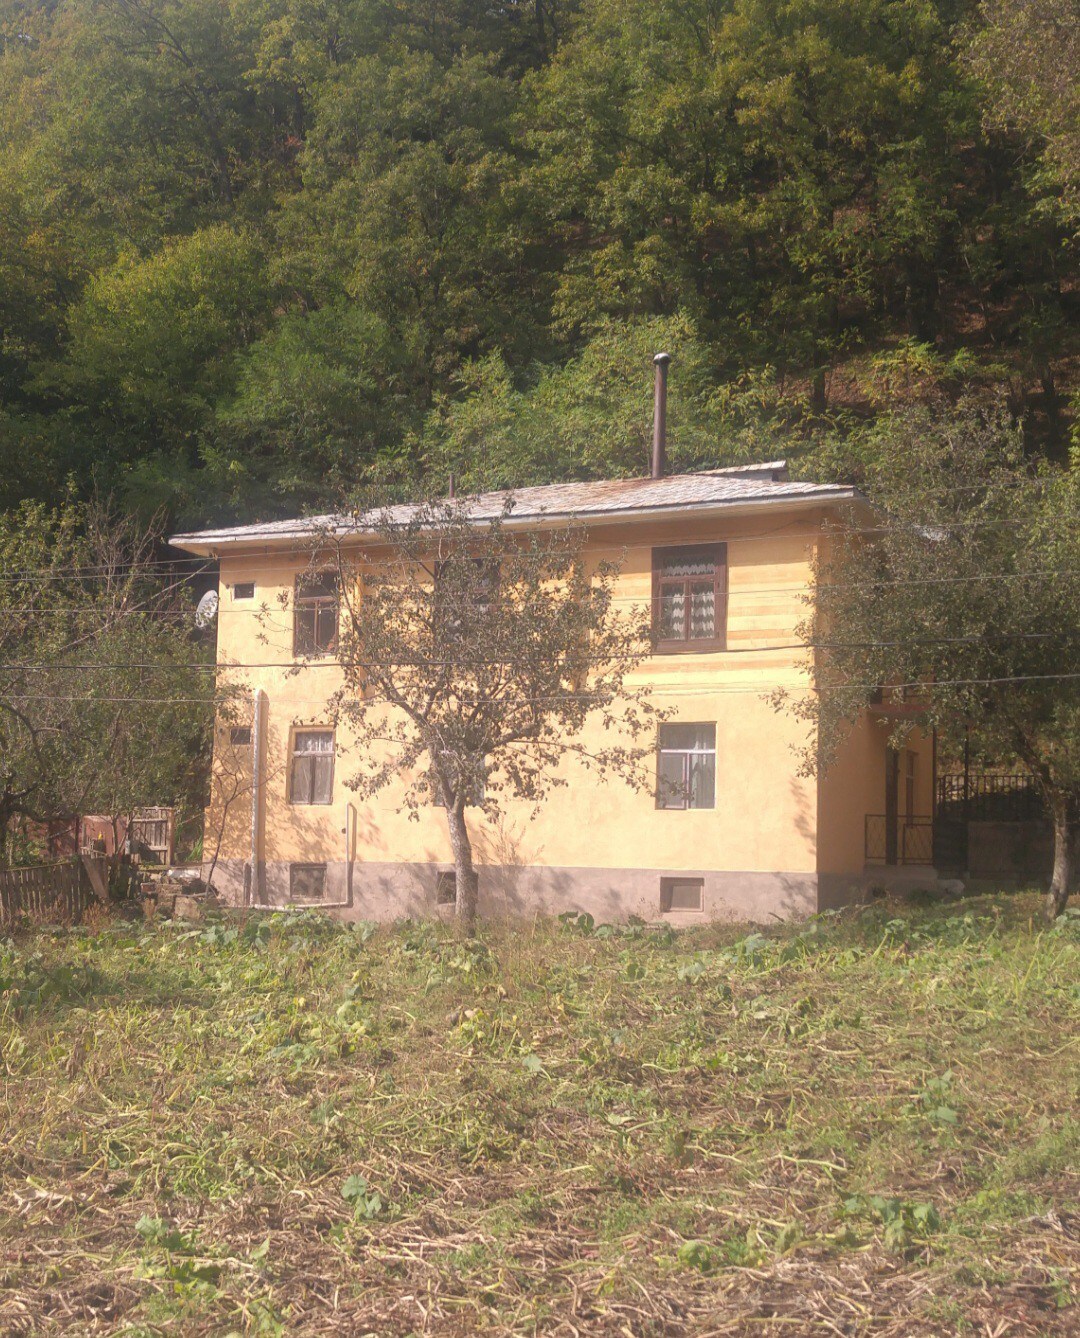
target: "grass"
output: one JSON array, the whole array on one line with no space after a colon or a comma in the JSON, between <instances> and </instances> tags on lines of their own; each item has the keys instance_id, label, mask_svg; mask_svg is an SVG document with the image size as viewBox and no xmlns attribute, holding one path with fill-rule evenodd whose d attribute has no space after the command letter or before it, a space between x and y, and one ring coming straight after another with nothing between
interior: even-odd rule
<instances>
[{"instance_id":1,"label":"grass","mask_svg":"<svg viewBox=\"0 0 1080 1338\"><path fill-rule=\"evenodd\" d=\"M1046 929L1033 896L914 908L884 904L766 932L726 926L685 931L548 922L490 929L466 943L438 924L345 928L308 914L236 921L22 931L0 947L0 1332L8 1334L899 1334L1060 1335L1080 1331L1080 1216L1077 1205L1080 918Z\"/></svg>"}]
</instances>

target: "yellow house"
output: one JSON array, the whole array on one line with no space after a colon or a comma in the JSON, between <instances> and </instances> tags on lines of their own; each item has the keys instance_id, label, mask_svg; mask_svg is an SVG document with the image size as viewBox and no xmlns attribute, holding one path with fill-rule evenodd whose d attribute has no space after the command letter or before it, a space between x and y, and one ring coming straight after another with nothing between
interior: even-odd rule
<instances>
[{"instance_id":1,"label":"yellow house","mask_svg":"<svg viewBox=\"0 0 1080 1338\"><path fill-rule=\"evenodd\" d=\"M574 522L586 528L589 555L622 559L617 596L648 603L658 585L710 587L702 618L686 619L636 672L671 718L657 730L657 775L685 778L686 784L650 795L590 776L554 791L539 812L510 809L496 827L475 810L470 819L479 871L482 914L587 911L598 917L767 919L800 915L841 904L901 866L932 879L929 824L934 788L932 741L914 737L903 754L887 749L884 723L867 715L853 731L835 764L818 778L800 775L798 751L807 744L806 725L768 701L774 688L809 691L806 653L796 636L825 522L841 507L866 507L853 489L791 481L782 462L688 474L517 489L509 524L525 529ZM219 562L218 661L220 675L244 682L250 709L243 722L220 727L215 749L213 798L206 819L205 856L218 891L236 905L322 905L350 918L379 919L426 915L453 897L452 860L444 813L435 807L410 821L392 787L362 802L348 785L354 742L331 728L325 703L342 679L333 657L297 659L304 650L331 644L337 618L335 587L296 583L309 564L311 541L329 525L344 548L370 539L361 523L324 517L177 535L176 546ZM467 499L478 521L502 512L504 493Z\"/></svg>"}]
</instances>

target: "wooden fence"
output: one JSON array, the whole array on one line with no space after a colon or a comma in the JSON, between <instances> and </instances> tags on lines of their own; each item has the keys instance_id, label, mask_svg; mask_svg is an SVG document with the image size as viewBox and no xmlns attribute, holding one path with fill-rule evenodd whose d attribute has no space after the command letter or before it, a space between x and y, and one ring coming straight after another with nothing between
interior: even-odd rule
<instances>
[{"instance_id":1,"label":"wooden fence","mask_svg":"<svg viewBox=\"0 0 1080 1338\"><path fill-rule=\"evenodd\" d=\"M79 923L87 907L96 901L81 866L73 864L57 864L43 866L0 870L0 924L8 923L22 916L51 923Z\"/></svg>"}]
</instances>

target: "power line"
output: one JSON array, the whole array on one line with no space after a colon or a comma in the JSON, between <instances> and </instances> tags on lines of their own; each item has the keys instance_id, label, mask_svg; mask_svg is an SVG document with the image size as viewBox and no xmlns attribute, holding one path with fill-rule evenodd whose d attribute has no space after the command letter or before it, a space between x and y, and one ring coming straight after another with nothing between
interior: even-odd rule
<instances>
[{"instance_id":1,"label":"power line","mask_svg":"<svg viewBox=\"0 0 1080 1338\"><path fill-rule=\"evenodd\" d=\"M279 670L299 672L305 669L365 670L374 662L358 662L350 664L328 657L282 661L251 661L228 663L218 661L178 662L160 661L65 664L36 662L0 663L0 672L68 672L157 671L161 672ZM700 652L708 655L761 654L791 651L884 649L910 646L981 645L987 637L973 635L964 637L918 638L886 641L840 642L794 642L753 646L729 646L720 651ZM513 665L514 659L458 659L402 658L391 661L396 666L402 668L492 667ZM1052 640L1061 634L1036 632L1002 632L995 635L996 640ZM616 657L608 656L576 656L576 663L609 663ZM660 653L645 658L664 660L668 657Z\"/></svg>"},{"instance_id":2,"label":"power line","mask_svg":"<svg viewBox=\"0 0 1080 1338\"><path fill-rule=\"evenodd\" d=\"M750 685L723 685L712 688L655 687L652 694L660 700L679 697L713 697L729 695L751 695L764 696L775 691L797 691L805 694L847 691L877 691L882 684L845 682L831 684L757 683ZM172 697L109 696L46 694L13 694L11 700L16 702L41 701L94 704L170 705L177 704L235 704L236 696ZM1009 686L1033 682L1080 681L1080 672L1065 673L974 678L888 684L889 692L916 692L945 687ZM467 706L483 705L496 700L509 707L549 705L556 702L578 702L587 694L554 693L520 698L492 695L488 697L456 697L460 705ZM280 700L287 706L313 705L325 712L329 705L328 698L302 698L285 695ZM357 705L395 705L392 699L381 697L357 698Z\"/></svg>"},{"instance_id":3,"label":"power line","mask_svg":"<svg viewBox=\"0 0 1080 1338\"><path fill-rule=\"evenodd\" d=\"M160 571L171 574L180 566L208 568L222 563L222 558L189 555L157 559L120 568L101 564L84 567L74 564L35 568L0 574L0 582L22 583L34 580L61 580L69 576L74 580L126 580ZM1031 523L1023 518L996 517L949 521L937 520L864 526L845 531L868 535L909 534L929 539L937 532L1021 527ZM297 543L292 549L282 549L280 557L245 555L241 553L226 555L228 559L243 562L248 570L254 565L265 571L280 566L282 561L309 547L312 540L321 536L317 525L313 525L312 532L296 535ZM792 530L807 537L830 533L824 524L808 529L799 527L798 519L788 521L771 529L743 535L735 534L715 542L746 543L767 541ZM368 531L341 534L326 529L326 542L341 545L372 535L376 545L393 542L392 537L383 538ZM601 540L592 546L628 552L670 546L663 543L604 544ZM592 529L584 522L578 526L571 519L564 528L580 531L585 538L597 539L600 527ZM366 566L397 566L397 559L371 559ZM247 542L257 545L282 536L251 536ZM632 523L640 514L622 516L611 512L612 519ZM538 532L546 517L539 515L525 519L536 519ZM481 518L480 523L487 523L489 518Z\"/></svg>"},{"instance_id":4,"label":"power line","mask_svg":"<svg viewBox=\"0 0 1080 1338\"><path fill-rule=\"evenodd\" d=\"M953 576L929 577L888 577L868 579L864 582L812 582L795 581L785 586L729 586L727 594L729 600L734 597L758 597L764 595L811 595L817 592L833 590L854 590L865 591L896 587L978 584L1051 578L1080 578L1080 569L1040 568L1013 572L984 572ZM0 603L0 612L9 615L67 618L99 613L95 606L59 608L5 608ZM287 616L295 612L295 605L276 609L264 602L257 607L219 606L217 615L270 617L277 613ZM129 609L120 611L115 617L143 616L164 619L194 619L194 610ZM647 606L653 601L650 593L639 595L610 595L609 603ZM544 605L551 601L538 599L534 602ZM476 607L476 600L464 606ZM453 608L454 600L446 605Z\"/></svg>"}]
</instances>

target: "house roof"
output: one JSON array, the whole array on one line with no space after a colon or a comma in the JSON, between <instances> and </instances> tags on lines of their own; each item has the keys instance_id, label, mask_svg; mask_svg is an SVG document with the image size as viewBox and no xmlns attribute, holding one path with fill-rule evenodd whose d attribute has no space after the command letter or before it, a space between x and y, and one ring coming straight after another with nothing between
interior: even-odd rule
<instances>
[{"instance_id":1,"label":"house roof","mask_svg":"<svg viewBox=\"0 0 1080 1338\"><path fill-rule=\"evenodd\" d=\"M853 487L792 481L787 476L786 464L783 460L678 475L565 483L483 493L457 498L477 522L499 517L509 504L508 524L531 526L586 520L599 523L642 517L754 509L777 504L788 508L862 500ZM421 504L407 504L375 509L358 515L323 515L174 535L171 543L188 551L208 555L222 548L241 546L288 546L325 532L341 537L371 533L378 517L406 524Z\"/></svg>"}]
</instances>

